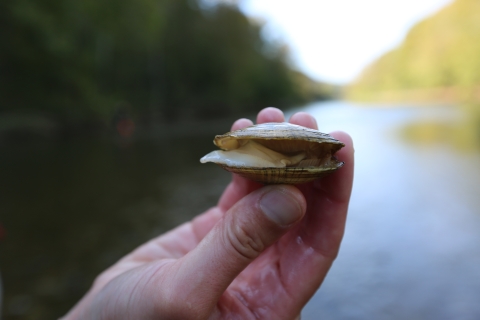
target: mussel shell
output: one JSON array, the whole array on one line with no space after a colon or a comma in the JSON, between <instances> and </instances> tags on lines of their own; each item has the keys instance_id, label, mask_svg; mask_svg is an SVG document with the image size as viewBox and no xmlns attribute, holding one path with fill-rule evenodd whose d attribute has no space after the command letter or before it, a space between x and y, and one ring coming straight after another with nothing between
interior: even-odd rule
<instances>
[{"instance_id":1,"label":"mussel shell","mask_svg":"<svg viewBox=\"0 0 480 320\"><path fill-rule=\"evenodd\" d=\"M297 184L309 182L333 172L344 165L332 155L345 145L329 135L316 130L284 122L285 123L266 123L255 125L221 135L216 136L214 142L217 146L224 150L236 149L243 141L254 140L271 149L281 153L288 154L299 152L305 152L308 154L314 154L321 158L326 154L332 154L331 159L327 165L321 166L295 167L286 167L282 168L270 167L262 168L241 166L235 167L216 163L226 170L240 175L246 178L265 184Z\"/></svg>"}]
</instances>

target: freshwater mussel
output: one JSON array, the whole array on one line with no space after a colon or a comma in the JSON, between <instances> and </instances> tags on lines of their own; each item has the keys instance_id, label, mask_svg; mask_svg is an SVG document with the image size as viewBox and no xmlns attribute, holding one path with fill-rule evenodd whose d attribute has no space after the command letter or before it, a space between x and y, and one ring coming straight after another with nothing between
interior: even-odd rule
<instances>
[{"instance_id":1,"label":"freshwater mussel","mask_svg":"<svg viewBox=\"0 0 480 320\"><path fill-rule=\"evenodd\" d=\"M297 184L311 181L330 173L341 167L344 163L337 160L334 154L345 145L327 134L305 127L283 122L285 123L266 123L255 125L221 135L217 135L214 140L214 144L223 150L213 151L200 159L201 163L211 162L215 163L229 171L258 182L266 184Z\"/></svg>"}]
</instances>

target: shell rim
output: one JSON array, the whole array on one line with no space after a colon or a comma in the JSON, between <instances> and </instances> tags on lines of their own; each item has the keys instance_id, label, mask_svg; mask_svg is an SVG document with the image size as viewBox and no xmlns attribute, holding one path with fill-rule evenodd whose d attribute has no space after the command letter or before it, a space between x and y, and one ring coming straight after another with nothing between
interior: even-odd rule
<instances>
[{"instance_id":1,"label":"shell rim","mask_svg":"<svg viewBox=\"0 0 480 320\"><path fill-rule=\"evenodd\" d=\"M257 124L253 125L240 129L228 132L224 134L220 135L216 135L213 142L218 147L223 150L225 150L216 142L225 139L250 140L292 140L307 141L313 143L323 144L324 143L332 145L332 155L334 154L344 147L346 147L344 143L334 138L329 134L320 132L319 130L306 127L286 122L266 122L268 123ZM283 136L266 137L249 135L241 136L238 135L239 132L244 132L248 129L253 127L257 127L265 125L286 125L296 127L299 129L311 132L318 134L327 141L316 141L321 137L308 137L304 136L299 137Z\"/></svg>"}]
</instances>

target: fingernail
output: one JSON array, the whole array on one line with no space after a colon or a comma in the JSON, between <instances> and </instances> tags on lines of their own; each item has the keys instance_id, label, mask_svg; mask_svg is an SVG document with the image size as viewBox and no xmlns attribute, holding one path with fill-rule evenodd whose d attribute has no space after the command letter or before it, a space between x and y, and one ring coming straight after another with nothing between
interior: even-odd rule
<instances>
[{"instance_id":1,"label":"fingernail","mask_svg":"<svg viewBox=\"0 0 480 320\"><path fill-rule=\"evenodd\" d=\"M288 191L275 187L274 189L264 194L260 200L260 207L261 209L269 219L281 226L287 226L297 221L302 215L302 209L297 199L294 198Z\"/></svg>"}]
</instances>

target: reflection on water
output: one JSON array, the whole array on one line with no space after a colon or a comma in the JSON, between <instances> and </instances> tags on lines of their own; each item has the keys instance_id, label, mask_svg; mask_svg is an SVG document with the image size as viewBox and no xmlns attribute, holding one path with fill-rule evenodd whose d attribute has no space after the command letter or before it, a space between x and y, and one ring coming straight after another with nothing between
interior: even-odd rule
<instances>
[{"instance_id":1,"label":"reflection on water","mask_svg":"<svg viewBox=\"0 0 480 320\"><path fill-rule=\"evenodd\" d=\"M401 131L402 136L411 143L418 144L447 144L461 152L478 152L480 145L480 121L479 106L475 105L467 105L461 108L442 108L433 112L427 108L426 111L430 111L428 117L417 119L404 125Z\"/></svg>"},{"instance_id":2,"label":"reflection on water","mask_svg":"<svg viewBox=\"0 0 480 320\"><path fill-rule=\"evenodd\" d=\"M14 145L4 145L0 154L0 222L7 231L7 236L0 243L0 267L4 279L5 293L4 319L55 319L65 313L88 289L96 275L145 241L174 227L206 209L213 204L231 175L213 166L201 166L198 159L213 148L212 140L216 127L188 137L178 134L174 137L165 136L162 130L158 133L159 138L139 140L127 147L108 140L86 139L61 142L31 141Z\"/></svg>"},{"instance_id":3,"label":"reflection on water","mask_svg":"<svg viewBox=\"0 0 480 320\"><path fill-rule=\"evenodd\" d=\"M83 295L96 275L139 244L187 220L214 204L229 179L229 174L212 165L200 165L198 159L213 148L211 141L214 134L226 131L228 124L224 130L205 126L196 130L195 138L179 133L162 138L142 137L125 148L108 141L90 139L51 143L43 141L1 146L0 159L0 223L7 232L0 244L0 262L5 288L4 319L53 319L63 314ZM356 175L346 234L339 256L322 287L304 310L303 319L480 319L478 296L480 289L480 199L478 195L480 177L480 155L477 151L461 152L447 144L412 143L402 138L405 126L415 122L445 120L457 117L452 109L398 108L359 108L346 103L332 102L307 106L302 109L315 115L322 131L345 130L353 136L356 150Z\"/></svg>"}]
</instances>

